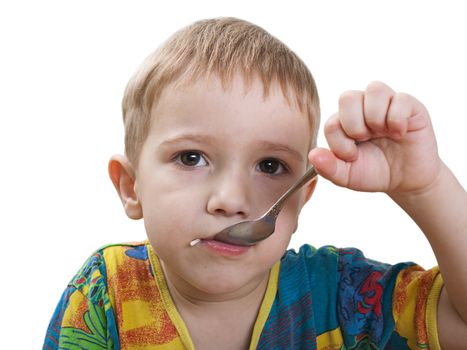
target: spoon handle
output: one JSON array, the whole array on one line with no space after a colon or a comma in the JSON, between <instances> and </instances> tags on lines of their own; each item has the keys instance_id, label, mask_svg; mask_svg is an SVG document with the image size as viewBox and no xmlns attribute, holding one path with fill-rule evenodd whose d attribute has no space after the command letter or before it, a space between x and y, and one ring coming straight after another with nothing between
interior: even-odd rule
<instances>
[{"instance_id":1,"label":"spoon handle","mask_svg":"<svg viewBox=\"0 0 467 350\"><path fill-rule=\"evenodd\" d=\"M300 179L295 182L275 203L263 216L263 218L267 216L271 217L275 219L281 210L283 205L287 198L309 181L318 175L314 167L312 165Z\"/></svg>"}]
</instances>

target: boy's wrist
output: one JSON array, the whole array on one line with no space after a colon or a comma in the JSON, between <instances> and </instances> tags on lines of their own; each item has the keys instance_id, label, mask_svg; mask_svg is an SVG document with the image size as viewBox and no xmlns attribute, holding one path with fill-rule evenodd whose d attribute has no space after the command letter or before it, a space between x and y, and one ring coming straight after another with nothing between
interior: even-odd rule
<instances>
[{"instance_id":1,"label":"boy's wrist","mask_svg":"<svg viewBox=\"0 0 467 350\"><path fill-rule=\"evenodd\" d=\"M424 189L407 193L388 194L402 209L406 211L424 232L428 236L437 232L448 232L452 230L451 225L457 226L463 221L462 217L465 216L465 209L467 206L467 196L465 191L454 175L442 161L440 169L434 181Z\"/></svg>"},{"instance_id":2,"label":"boy's wrist","mask_svg":"<svg viewBox=\"0 0 467 350\"><path fill-rule=\"evenodd\" d=\"M444 195L452 186L452 180L456 181L453 174L445 164L439 159L439 167L432 181L423 187L408 191L390 192L386 194L397 203L400 207L404 208L407 206L411 206L421 204L428 201L436 200L436 197Z\"/></svg>"}]
</instances>

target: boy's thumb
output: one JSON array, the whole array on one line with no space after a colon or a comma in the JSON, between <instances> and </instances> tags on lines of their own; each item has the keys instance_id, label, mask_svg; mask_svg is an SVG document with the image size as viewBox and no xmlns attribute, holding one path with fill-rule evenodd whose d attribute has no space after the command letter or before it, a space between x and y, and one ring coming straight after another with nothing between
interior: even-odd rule
<instances>
[{"instance_id":1,"label":"boy's thumb","mask_svg":"<svg viewBox=\"0 0 467 350\"><path fill-rule=\"evenodd\" d=\"M324 148L315 148L309 152L308 157L309 161L315 168L319 175L331 181L333 181L336 174L338 160L334 154L329 150Z\"/></svg>"}]
</instances>

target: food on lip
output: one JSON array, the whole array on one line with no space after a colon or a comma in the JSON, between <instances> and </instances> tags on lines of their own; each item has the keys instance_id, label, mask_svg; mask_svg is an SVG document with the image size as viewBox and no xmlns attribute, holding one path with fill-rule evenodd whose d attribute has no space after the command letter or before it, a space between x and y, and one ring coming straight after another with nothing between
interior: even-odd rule
<instances>
[{"instance_id":1,"label":"food on lip","mask_svg":"<svg viewBox=\"0 0 467 350\"><path fill-rule=\"evenodd\" d=\"M199 243L201 240L199 239L194 239L194 240L190 242L190 246L192 246L192 247Z\"/></svg>"}]
</instances>

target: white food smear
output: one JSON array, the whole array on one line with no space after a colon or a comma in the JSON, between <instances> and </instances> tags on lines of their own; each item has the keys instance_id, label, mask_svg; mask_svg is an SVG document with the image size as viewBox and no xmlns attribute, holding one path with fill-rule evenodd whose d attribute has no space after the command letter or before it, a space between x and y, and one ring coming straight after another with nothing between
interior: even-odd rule
<instances>
[{"instance_id":1,"label":"white food smear","mask_svg":"<svg viewBox=\"0 0 467 350\"><path fill-rule=\"evenodd\" d=\"M190 246L192 246L192 247L199 243L201 240L200 239L196 239L190 242Z\"/></svg>"}]
</instances>

